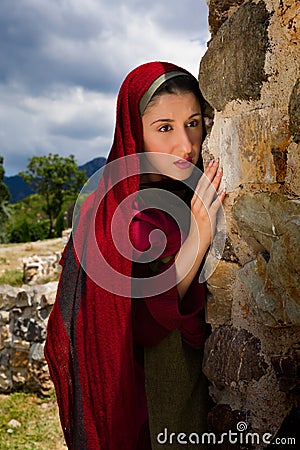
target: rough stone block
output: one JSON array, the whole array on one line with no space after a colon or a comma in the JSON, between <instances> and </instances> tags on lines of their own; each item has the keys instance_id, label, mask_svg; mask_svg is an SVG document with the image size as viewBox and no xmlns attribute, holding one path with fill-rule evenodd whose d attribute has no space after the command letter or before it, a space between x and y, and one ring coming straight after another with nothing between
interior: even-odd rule
<instances>
[{"instance_id":1,"label":"rough stone block","mask_svg":"<svg viewBox=\"0 0 300 450\"><path fill-rule=\"evenodd\" d=\"M299 34L300 14L298 0L281 0L279 3L277 13L279 17L281 25L283 28L287 37L293 45L299 43Z\"/></svg>"},{"instance_id":2,"label":"rough stone block","mask_svg":"<svg viewBox=\"0 0 300 450\"><path fill-rule=\"evenodd\" d=\"M10 361L10 353L6 352L1 352L0 355L0 364L1 368L0 372L8 367L9 367Z\"/></svg>"},{"instance_id":3,"label":"rough stone block","mask_svg":"<svg viewBox=\"0 0 300 450\"><path fill-rule=\"evenodd\" d=\"M25 351L29 351L30 345L29 341L18 339L14 336L12 336L11 343L11 348L13 348L17 350Z\"/></svg>"},{"instance_id":4,"label":"rough stone block","mask_svg":"<svg viewBox=\"0 0 300 450\"><path fill-rule=\"evenodd\" d=\"M275 371L278 380L279 386L279 390L288 393L295 393L300 394L300 353L298 354L295 352L290 352L290 355L274 355L270 358Z\"/></svg>"},{"instance_id":5,"label":"rough stone block","mask_svg":"<svg viewBox=\"0 0 300 450\"><path fill-rule=\"evenodd\" d=\"M0 311L0 322L4 323L5 324L9 323L10 317L9 311Z\"/></svg>"},{"instance_id":6,"label":"rough stone block","mask_svg":"<svg viewBox=\"0 0 300 450\"><path fill-rule=\"evenodd\" d=\"M300 205L299 201L288 196L265 192L254 194L248 193L237 198L233 208L233 216L235 219L237 227L241 234L251 235L259 240L258 235L264 235L270 237L272 242L276 242L280 234L284 234L288 223L298 218L300 213ZM272 246L266 245L267 248ZM256 231L259 234L255 235Z\"/></svg>"},{"instance_id":7,"label":"rough stone block","mask_svg":"<svg viewBox=\"0 0 300 450\"><path fill-rule=\"evenodd\" d=\"M235 99L246 100L256 100L260 98L262 83L267 80L264 68L266 52L268 48L268 28L270 15L263 0L257 2L247 1L223 24L211 41L209 47L200 64L200 87L205 98L216 110L223 110L228 102Z\"/></svg>"},{"instance_id":8,"label":"rough stone block","mask_svg":"<svg viewBox=\"0 0 300 450\"><path fill-rule=\"evenodd\" d=\"M203 370L208 379L215 385L221 388L226 386L230 386L233 382L237 384L241 382L249 383L253 380L258 380L266 373L267 365L262 354L260 340L244 329L237 329L231 326L226 325L220 327L215 330L206 341L203 362Z\"/></svg>"},{"instance_id":9,"label":"rough stone block","mask_svg":"<svg viewBox=\"0 0 300 450\"><path fill-rule=\"evenodd\" d=\"M300 159L300 144L295 144L297 143L293 142L287 147L287 167L286 182L286 186L289 192L293 193L295 195L300 196L300 179L299 175Z\"/></svg>"},{"instance_id":10,"label":"rough stone block","mask_svg":"<svg viewBox=\"0 0 300 450\"><path fill-rule=\"evenodd\" d=\"M206 321L214 328L220 325L223 325L231 321L232 296L232 292L223 290L221 288L217 288L210 286L208 289L210 294L207 298L206 313Z\"/></svg>"},{"instance_id":11,"label":"rough stone block","mask_svg":"<svg viewBox=\"0 0 300 450\"><path fill-rule=\"evenodd\" d=\"M43 361L45 360L44 353L44 344L40 343L33 343L30 349L29 357L31 360L38 361Z\"/></svg>"},{"instance_id":12,"label":"rough stone block","mask_svg":"<svg viewBox=\"0 0 300 450\"><path fill-rule=\"evenodd\" d=\"M206 309L207 317L207 321L214 326L224 324L230 321L231 316L232 296L232 286L235 281L237 271L239 266L233 263L229 263L225 261L221 260L208 280L207 284L208 290L212 296L208 296Z\"/></svg>"},{"instance_id":13,"label":"rough stone block","mask_svg":"<svg viewBox=\"0 0 300 450\"><path fill-rule=\"evenodd\" d=\"M236 274L239 267L237 264L231 263L220 259L218 266L217 264L215 271L211 275L208 280L208 286L210 287L217 288L225 290L231 290L233 283L236 278Z\"/></svg>"},{"instance_id":14,"label":"rough stone block","mask_svg":"<svg viewBox=\"0 0 300 450\"><path fill-rule=\"evenodd\" d=\"M48 367L46 363L42 361L36 361L32 360L28 365L28 373L26 385L29 390L39 392L44 395L48 395L53 388L53 384L50 378Z\"/></svg>"},{"instance_id":15,"label":"rough stone block","mask_svg":"<svg viewBox=\"0 0 300 450\"><path fill-rule=\"evenodd\" d=\"M29 320L28 318L18 317L20 318L16 318L13 322L13 331L12 329L13 334L22 340L27 340L27 337Z\"/></svg>"},{"instance_id":16,"label":"rough stone block","mask_svg":"<svg viewBox=\"0 0 300 450\"><path fill-rule=\"evenodd\" d=\"M238 433L234 437L240 435L237 425L242 422L247 428L244 429L244 431L249 431L249 428L247 426L248 416L247 411L236 410L232 410L230 405L223 404L214 406L208 415L208 426L209 430L218 436L218 441L224 432L228 434L229 430L233 433ZM224 443L216 444L216 448L223 450L240 450L245 447L240 444L240 439L238 439L236 444L228 442L228 440L224 439Z\"/></svg>"},{"instance_id":17,"label":"rough stone block","mask_svg":"<svg viewBox=\"0 0 300 450\"><path fill-rule=\"evenodd\" d=\"M16 304L17 307L21 307L31 306L32 304L32 299L30 293L27 289L23 287L22 290L21 290L17 293Z\"/></svg>"},{"instance_id":18,"label":"rough stone block","mask_svg":"<svg viewBox=\"0 0 300 450\"><path fill-rule=\"evenodd\" d=\"M245 289L248 294L249 305L247 304L254 319L257 323L273 327L277 327L281 324L284 325L284 311L282 302L278 302L276 298L265 292L264 285L266 273L266 263L263 258L259 257L257 259L251 262L247 263L244 267L239 270L238 275L239 278L244 285Z\"/></svg>"},{"instance_id":19,"label":"rough stone block","mask_svg":"<svg viewBox=\"0 0 300 450\"><path fill-rule=\"evenodd\" d=\"M274 327L300 324L300 255L298 250L300 217L300 201L276 194L261 193L255 195L247 194L239 198L234 205L233 212L239 233L246 239L249 244L259 252L257 259L244 265L238 272L238 277L245 285L251 300L251 309L258 323Z\"/></svg>"},{"instance_id":20,"label":"rough stone block","mask_svg":"<svg viewBox=\"0 0 300 450\"><path fill-rule=\"evenodd\" d=\"M4 347L4 342L8 340L9 338L9 326L7 325L0 325L0 349L1 351Z\"/></svg>"},{"instance_id":21,"label":"rough stone block","mask_svg":"<svg viewBox=\"0 0 300 450\"><path fill-rule=\"evenodd\" d=\"M20 351L13 349L12 354L10 359L10 363L11 367L16 368L26 368L28 364L29 360L29 357L28 352Z\"/></svg>"},{"instance_id":22,"label":"rough stone block","mask_svg":"<svg viewBox=\"0 0 300 450\"><path fill-rule=\"evenodd\" d=\"M1 286L0 287L0 308L3 310L10 310L15 304L16 292L17 292L16 288L12 287L8 285L3 285Z\"/></svg>"},{"instance_id":23,"label":"rough stone block","mask_svg":"<svg viewBox=\"0 0 300 450\"><path fill-rule=\"evenodd\" d=\"M232 14L237 8L240 5L245 1L243 0L222 0L224 1L216 0L208 0L209 6L209 25L210 31L212 35L216 34L220 27Z\"/></svg>"},{"instance_id":24,"label":"rough stone block","mask_svg":"<svg viewBox=\"0 0 300 450\"><path fill-rule=\"evenodd\" d=\"M215 120L215 127L213 128L209 138L208 145L220 158L221 164L225 168L223 178L223 182L226 186L228 193L244 185L250 184L262 185L267 184L284 183L287 174L288 166L288 148L290 141L290 136L289 123L286 116L279 111L274 109L271 114L261 111L258 113L254 110L236 114L232 113L227 117L217 113Z\"/></svg>"},{"instance_id":25,"label":"rough stone block","mask_svg":"<svg viewBox=\"0 0 300 450\"><path fill-rule=\"evenodd\" d=\"M11 381L7 375L3 372L1 370L0 376L0 391L4 392L8 392L11 388ZM1 369L1 366L0 368Z\"/></svg>"},{"instance_id":26,"label":"rough stone block","mask_svg":"<svg viewBox=\"0 0 300 450\"><path fill-rule=\"evenodd\" d=\"M36 319L32 318L25 318L21 317L14 321L13 330L14 334L24 340L31 342L41 342L45 340L46 336L46 328L44 324L40 321Z\"/></svg>"},{"instance_id":27,"label":"rough stone block","mask_svg":"<svg viewBox=\"0 0 300 450\"><path fill-rule=\"evenodd\" d=\"M46 338L46 329L45 325L41 322L37 320L33 319L30 319L29 323L28 328L27 340L31 342L43 342Z\"/></svg>"},{"instance_id":28,"label":"rough stone block","mask_svg":"<svg viewBox=\"0 0 300 450\"><path fill-rule=\"evenodd\" d=\"M294 142L299 143L300 143L300 79L298 79L292 91L289 104L290 130L292 134Z\"/></svg>"},{"instance_id":29,"label":"rough stone block","mask_svg":"<svg viewBox=\"0 0 300 450\"><path fill-rule=\"evenodd\" d=\"M59 282L49 282L49 283L35 287L35 294L38 302L38 306L42 308L51 306L52 307L55 301L58 283Z\"/></svg>"},{"instance_id":30,"label":"rough stone block","mask_svg":"<svg viewBox=\"0 0 300 450\"><path fill-rule=\"evenodd\" d=\"M26 383L26 375L25 371L21 372L22 371L12 371L12 378L11 376L12 382L12 386L17 389L24 387L24 386Z\"/></svg>"}]
</instances>

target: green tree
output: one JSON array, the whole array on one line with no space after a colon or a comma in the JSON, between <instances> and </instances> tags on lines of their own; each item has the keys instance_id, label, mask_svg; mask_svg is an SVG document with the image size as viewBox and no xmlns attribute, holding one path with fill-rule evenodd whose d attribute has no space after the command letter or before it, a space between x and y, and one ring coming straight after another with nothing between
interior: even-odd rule
<instances>
[{"instance_id":1,"label":"green tree","mask_svg":"<svg viewBox=\"0 0 300 450\"><path fill-rule=\"evenodd\" d=\"M30 158L26 171L20 173L25 182L31 185L33 189L45 199L45 206L44 210L48 217L50 222L49 237L53 236L54 223L60 212L64 201L66 198L75 200L78 194L80 189L86 180L85 172L79 170L73 154L68 157L62 157L57 154L50 154L46 156L35 156Z\"/></svg>"},{"instance_id":2,"label":"green tree","mask_svg":"<svg viewBox=\"0 0 300 450\"><path fill-rule=\"evenodd\" d=\"M5 173L3 165L3 158L4 157L0 156L0 242L3 242L5 239L6 230L5 226L7 221L10 216L10 209L8 203L9 203L10 195L8 188L4 182L4 175Z\"/></svg>"}]
</instances>

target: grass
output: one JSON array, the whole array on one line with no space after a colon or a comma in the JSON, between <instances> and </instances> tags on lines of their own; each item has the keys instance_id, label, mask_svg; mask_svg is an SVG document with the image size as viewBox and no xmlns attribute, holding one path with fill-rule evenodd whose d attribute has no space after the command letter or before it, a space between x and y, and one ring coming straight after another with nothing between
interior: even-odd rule
<instances>
[{"instance_id":1,"label":"grass","mask_svg":"<svg viewBox=\"0 0 300 450\"><path fill-rule=\"evenodd\" d=\"M0 285L5 284L6 284L13 286L21 286L23 283L23 271L15 269L5 269L3 273L0 274Z\"/></svg>"},{"instance_id":2,"label":"grass","mask_svg":"<svg viewBox=\"0 0 300 450\"><path fill-rule=\"evenodd\" d=\"M0 272L0 285L4 285L5 284L16 287L21 286L26 283L24 283L23 275L23 271L17 270L11 270L5 269L3 273L1 274ZM46 278L42 280L43 285L44 284L54 281L58 281L60 275L56 274L54 275L56 276Z\"/></svg>"},{"instance_id":3,"label":"grass","mask_svg":"<svg viewBox=\"0 0 300 450\"><path fill-rule=\"evenodd\" d=\"M54 392L48 397L40 397L35 394L29 394L18 392L7 395L0 395L0 446L1 450L13 449L14 450L33 450L37 449L44 450L62 450L67 448L64 443L64 440L59 421L58 410ZM22 425L15 428L9 426L9 422L13 419L17 420Z\"/></svg>"}]
</instances>

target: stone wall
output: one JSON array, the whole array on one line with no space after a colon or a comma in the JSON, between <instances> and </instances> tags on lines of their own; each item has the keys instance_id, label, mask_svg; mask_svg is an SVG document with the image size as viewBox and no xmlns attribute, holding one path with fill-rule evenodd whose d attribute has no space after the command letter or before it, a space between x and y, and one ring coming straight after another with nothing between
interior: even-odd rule
<instances>
[{"instance_id":1,"label":"stone wall","mask_svg":"<svg viewBox=\"0 0 300 450\"><path fill-rule=\"evenodd\" d=\"M47 394L53 386L49 376L48 368L44 358L44 346L46 335L46 323L54 302L57 288L57 282L51 282L46 284L30 286L25 285L21 287L0 286L0 392L8 392L19 389Z\"/></svg>"},{"instance_id":2,"label":"stone wall","mask_svg":"<svg viewBox=\"0 0 300 450\"><path fill-rule=\"evenodd\" d=\"M294 433L298 431L300 420L300 291L299 287L300 261L299 252L300 198L299 155L300 129L300 95L299 64L300 2L291 0L209 0L209 21L212 36L200 65L199 79L202 92L214 109L214 122L204 149L204 159L219 157L224 170L224 184L228 193L224 206L226 214L226 243L223 255L215 271L208 281L209 296L207 304L207 319L212 327L212 333L205 346L204 371L211 384L211 394L216 404L210 415L210 425L215 432L235 430L237 422L244 419L248 429L260 433L282 434L285 427Z\"/></svg>"}]
</instances>

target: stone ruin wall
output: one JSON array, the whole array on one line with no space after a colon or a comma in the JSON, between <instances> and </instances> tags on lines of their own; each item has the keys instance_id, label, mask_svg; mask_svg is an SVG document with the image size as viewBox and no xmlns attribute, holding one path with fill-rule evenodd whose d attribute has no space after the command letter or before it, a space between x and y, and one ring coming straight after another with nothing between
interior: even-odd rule
<instances>
[{"instance_id":1,"label":"stone ruin wall","mask_svg":"<svg viewBox=\"0 0 300 450\"><path fill-rule=\"evenodd\" d=\"M54 281L46 283L46 280L57 279L61 269L59 263L61 252L52 254L27 257L22 260L24 285L20 287L13 287L6 285L0 286L0 392L8 393L19 389L47 394L53 387L44 355L44 349L47 321L54 302L58 283Z\"/></svg>"},{"instance_id":2,"label":"stone ruin wall","mask_svg":"<svg viewBox=\"0 0 300 450\"><path fill-rule=\"evenodd\" d=\"M210 428L218 433L229 430L236 431L237 422L245 420L249 431L275 434L286 427L295 435L300 423L300 280L299 234L300 217L299 208L300 179L299 175L300 109L300 85L299 74L300 52L300 0L208 0L211 37L207 51L200 64L199 79L202 92L214 110L214 122L203 151L204 160L219 157L224 170L224 184L228 193L224 207L226 215L226 239L224 251L216 270L208 280L207 320L212 325L212 333L206 343L203 370L210 381L210 392L216 404L209 416ZM223 237L220 229L215 237ZM213 264L218 256L211 256Z\"/></svg>"},{"instance_id":3,"label":"stone ruin wall","mask_svg":"<svg viewBox=\"0 0 300 450\"><path fill-rule=\"evenodd\" d=\"M44 347L46 335L46 324L55 299L57 287L57 282L50 282L45 284L28 286L24 285L21 287L13 287L6 285L0 286L0 392L5 393L21 389L25 391L38 392L46 395L53 387L49 374L48 368L44 356Z\"/></svg>"},{"instance_id":4,"label":"stone ruin wall","mask_svg":"<svg viewBox=\"0 0 300 450\"><path fill-rule=\"evenodd\" d=\"M54 253L29 256L21 260L23 268L23 287L14 287L7 285L0 285L0 393L8 393L18 389L30 392L37 392L46 395L54 388L50 378L49 371L44 356L44 350L47 321L55 300L58 282L49 280L58 280L61 270L59 263L61 256L61 250ZM66 244L70 234L69 228L62 233L62 247Z\"/></svg>"}]
</instances>

